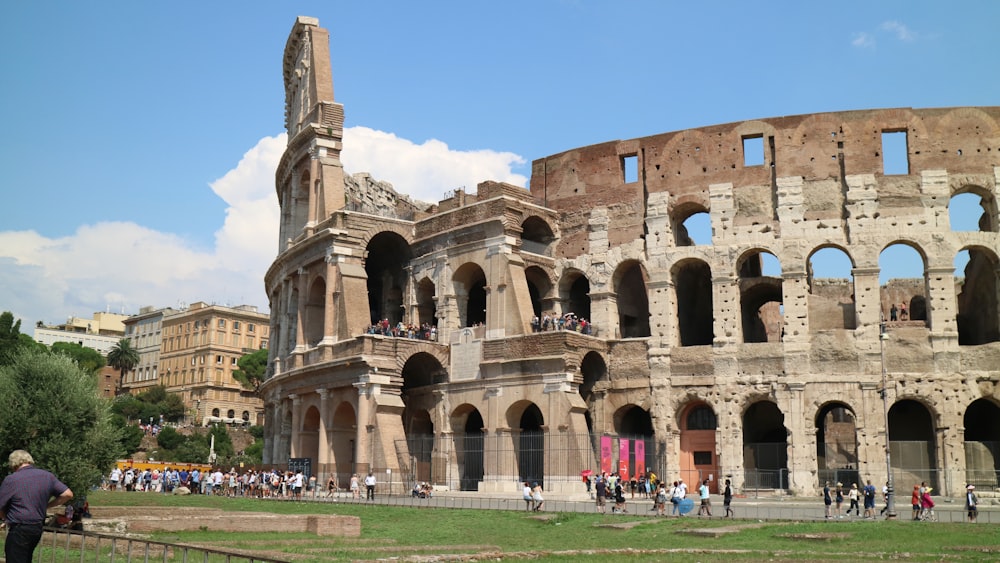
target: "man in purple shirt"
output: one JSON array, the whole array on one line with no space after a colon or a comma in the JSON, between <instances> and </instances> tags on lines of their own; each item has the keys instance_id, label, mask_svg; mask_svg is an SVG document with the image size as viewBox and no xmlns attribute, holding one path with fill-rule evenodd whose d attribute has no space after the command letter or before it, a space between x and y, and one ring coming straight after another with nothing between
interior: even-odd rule
<instances>
[{"instance_id":1,"label":"man in purple shirt","mask_svg":"<svg viewBox=\"0 0 1000 563\"><path fill-rule=\"evenodd\" d=\"M49 472L33 467L33 457L25 450L16 450L9 455L9 467L11 472L0 485L0 519L4 520L8 528L4 549L7 563L29 563L42 534L47 508L63 505L73 498L73 492Z\"/></svg>"}]
</instances>

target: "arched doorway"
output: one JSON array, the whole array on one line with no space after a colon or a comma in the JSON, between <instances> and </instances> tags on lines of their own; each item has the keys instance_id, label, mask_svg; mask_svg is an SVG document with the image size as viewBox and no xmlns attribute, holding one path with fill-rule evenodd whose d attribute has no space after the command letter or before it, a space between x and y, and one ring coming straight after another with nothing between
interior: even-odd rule
<instances>
[{"instance_id":1,"label":"arched doorway","mask_svg":"<svg viewBox=\"0 0 1000 563\"><path fill-rule=\"evenodd\" d=\"M650 413L645 409L635 405L627 405L617 411L615 415L615 428L619 441L618 457L620 469L623 461L627 463L629 477L641 475L654 467L656 456L653 425ZM627 446L622 444L622 440L628 440Z\"/></svg>"},{"instance_id":2,"label":"arched doorway","mask_svg":"<svg viewBox=\"0 0 1000 563\"><path fill-rule=\"evenodd\" d=\"M1000 475L1000 407L991 399L981 398L971 403L964 414L966 473L966 482L984 490L995 490L998 485L998 475Z\"/></svg>"},{"instance_id":3,"label":"arched doorway","mask_svg":"<svg viewBox=\"0 0 1000 563\"><path fill-rule=\"evenodd\" d=\"M677 263L672 270L677 310L678 342L681 346L711 345L714 338L712 284L711 269L707 263L696 259L686 259Z\"/></svg>"},{"instance_id":4,"label":"arched doorway","mask_svg":"<svg viewBox=\"0 0 1000 563\"><path fill-rule=\"evenodd\" d=\"M630 261L620 265L613 278L619 321L619 334L621 338L650 337L649 308L645 277L640 263Z\"/></svg>"},{"instance_id":5,"label":"arched doorway","mask_svg":"<svg viewBox=\"0 0 1000 563\"><path fill-rule=\"evenodd\" d=\"M465 404L457 408L451 418L456 451L456 460L460 482L460 491L477 491L484 476L484 422L479 410L471 405Z\"/></svg>"},{"instance_id":6,"label":"arched doorway","mask_svg":"<svg viewBox=\"0 0 1000 563\"><path fill-rule=\"evenodd\" d=\"M588 278L580 271L573 270L565 273L559 284L560 299L564 302L563 314L570 313L574 314L579 318L583 318L591 321L591 311L590 284Z\"/></svg>"},{"instance_id":7,"label":"arched doorway","mask_svg":"<svg viewBox=\"0 0 1000 563\"><path fill-rule=\"evenodd\" d=\"M514 434L519 480L524 482L544 484L544 422L542 413L536 404L528 402L519 402L512 406L508 418L515 417L511 424L516 430ZM517 413L518 408L523 409L518 417Z\"/></svg>"},{"instance_id":8,"label":"arched doorway","mask_svg":"<svg viewBox=\"0 0 1000 563\"><path fill-rule=\"evenodd\" d=\"M357 429L357 421L355 409L349 402L345 401L339 404L335 410L330 430L331 434L330 438L334 463L334 471L339 488L345 488L349 486L350 478L355 469L355 437Z\"/></svg>"},{"instance_id":9,"label":"arched doorway","mask_svg":"<svg viewBox=\"0 0 1000 563\"><path fill-rule=\"evenodd\" d=\"M706 402L696 402L689 405L682 411L680 419L680 450L679 463L682 477L686 483L693 485L711 477L710 490L714 493L718 493L719 463L716 446L717 420L715 412Z\"/></svg>"},{"instance_id":10,"label":"arched doorway","mask_svg":"<svg viewBox=\"0 0 1000 563\"><path fill-rule=\"evenodd\" d=\"M788 488L787 451L787 430L783 423L784 415L775 403L768 401L762 401L752 404L743 415L743 441L745 478L744 488L784 490Z\"/></svg>"},{"instance_id":11,"label":"arched doorway","mask_svg":"<svg viewBox=\"0 0 1000 563\"><path fill-rule=\"evenodd\" d=\"M895 403L889 410L889 434L891 458L894 480L898 483L916 483L925 482L934 488L938 488L936 461L936 443L933 419L931 413L923 403L911 399L904 399Z\"/></svg>"},{"instance_id":12,"label":"arched doorway","mask_svg":"<svg viewBox=\"0 0 1000 563\"><path fill-rule=\"evenodd\" d=\"M369 242L366 251L365 265L371 321L375 322L386 318L392 326L404 319L404 305L403 300L408 280L405 268L412 254L409 244L398 234L391 232L383 232L374 236Z\"/></svg>"},{"instance_id":13,"label":"arched doorway","mask_svg":"<svg viewBox=\"0 0 1000 563\"><path fill-rule=\"evenodd\" d=\"M466 263L457 270L453 276L454 288L462 327L471 327L479 325L485 325L487 316L486 276L480 265L473 263Z\"/></svg>"},{"instance_id":14,"label":"arched doorway","mask_svg":"<svg viewBox=\"0 0 1000 563\"><path fill-rule=\"evenodd\" d=\"M843 403L834 402L824 406L818 411L815 422L816 428L816 435L818 478L820 484L826 482L861 483L858 471L858 452L856 432L856 421L853 411Z\"/></svg>"},{"instance_id":15,"label":"arched doorway","mask_svg":"<svg viewBox=\"0 0 1000 563\"><path fill-rule=\"evenodd\" d=\"M311 466L315 467L318 462L319 444L319 427L322 422L320 416L319 410L314 406L310 406L304 414L301 428L299 434L299 446L296 457L303 458L309 458L311 461Z\"/></svg>"},{"instance_id":16,"label":"arched doorway","mask_svg":"<svg viewBox=\"0 0 1000 563\"><path fill-rule=\"evenodd\" d=\"M306 343L311 347L318 346L324 335L324 319L326 286L325 282L322 278L318 278L311 284L305 308L304 327Z\"/></svg>"}]
</instances>

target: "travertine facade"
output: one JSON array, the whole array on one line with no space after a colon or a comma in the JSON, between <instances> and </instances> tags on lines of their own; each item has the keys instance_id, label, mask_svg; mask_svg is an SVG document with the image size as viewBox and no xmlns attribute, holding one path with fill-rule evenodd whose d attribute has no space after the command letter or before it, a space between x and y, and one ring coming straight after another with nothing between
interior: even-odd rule
<instances>
[{"instance_id":1,"label":"travertine facade","mask_svg":"<svg viewBox=\"0 0 1000 563\"><path fill-rule=\"evenodd\" d=\"M763 487L812 494L825 478L885 480L886 419L897 480L931 480L940 492L955 493L967 479L995 486L1000 434L1000 331L996 189L1000 181L1000 108L900 109L843 112L747 121L578 148L534 161L530 190L494 182L481 183L475 195L459 191L435 206L420 206L363 175L346 178L340 161L344 107L334 102L327 33L310 18L299 18L286 46L284 71L289 144L275 177L282 210L280 252L264 279L271 303L271 376L262 389L267 427L265 463L309 456L321 475L386 470L456 488L515 490L518 479L545 479L546 489L578 488L579 471L618 461L688 480L728 475L738 487ZM880 284L880 253L895 243L913 248L923 262L923 279ZM953 232L948 211L953 197L968 192L980 197L983 214L978 232ZM365 333L379 320L435 328L435 339ZM532 318L570 314L592 321L591 329L535 331ZM851 264L841 280L813 277L814 259L832 251ZM882 150L901 137L905 145L897 173L887 175ZM711 223L711 241L699 241L690 221L702 216ZM955 278L954 258L968 252L965 275ZM883 365L889 382L883 404Z\"/></svg>"}]
</instances>

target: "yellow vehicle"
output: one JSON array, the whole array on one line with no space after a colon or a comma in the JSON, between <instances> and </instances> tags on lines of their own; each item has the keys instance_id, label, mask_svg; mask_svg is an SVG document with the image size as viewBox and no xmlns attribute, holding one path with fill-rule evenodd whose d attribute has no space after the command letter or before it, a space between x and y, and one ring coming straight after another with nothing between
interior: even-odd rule
<instances>
[{"instance_id":1,"label":"yellow vehicle","mask_svg":"<svg viewBox=\"0 0 1000 563\"><path fill-rule=\"evenodd\" d=\"M120 470L125 471L131 468L141 472L147 469L162 472L167 468L180 470L185 469L190 472L196 469L201 473L212 470L212 466L208 464L189 463L162 461L136 461L129 459L127 460L117 460L117 466Z\"/></svg>"}]
</instances>

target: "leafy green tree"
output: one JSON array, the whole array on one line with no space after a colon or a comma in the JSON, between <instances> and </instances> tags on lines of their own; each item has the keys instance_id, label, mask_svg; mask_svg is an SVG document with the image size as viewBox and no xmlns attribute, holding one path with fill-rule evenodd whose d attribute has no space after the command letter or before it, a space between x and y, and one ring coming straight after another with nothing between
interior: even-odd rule
<instances>
[{"instance_id":1,"label":"leafy green tree","mask_svg":"<svg viewBox=\"0 0 1000 563\"><path fill-rule=\"evenodd\" d=\"M89 373L95 374L107 364L102 354L93 348L85 347L77 343L67 342L55 342L50 346L53 352L69 356L72 359L83 369Z\"/></svg>"},{"instance_id":2,"label":"leafy green tree","mask_svg":"<svg viewBox=\"0 0 1000 563\"><path fill-rule=\"evenodd\" d=\"M129 457L138 450L145 432L137 425L128 423L126 419L120 415L116 414L113 417L113 423L121 429L121 443L124 454Z\"/></svg>"},{"instance_id":3,"label":"leafy green tree","mask_svg":"<svg viewBox=\"0 0 1000 563\"><path fill-rule=\"evenodd\" d=\"M137 396L138 398L144 402L152 404L160 403L165 400L168 394L165 386L161 385L152 387Z\"/></svg>"},{"instance_id":4,"label":"leafy green tree","mask_svg":"<svg viewBox=\"0 0 1000 563\"><path fill-rule=\"evenodd\" d=\"M178 432L172 426L167 426L160 430L157 436L157 443L162 449L173 450L186 440L186 437Z\"/></svg>"},{"instance_id":5,"label":"leafy green tree","mask_svg":"<svg viewBox=\"0 0 1000 563\"><path fill-rule=\"evenodd\" d=\"M233 377L242 384L244 388L251 389L258 394L260 386L265 380L268 358L268 349L261 349L243 356L237 362L239 369L233 372Z\"/></svg>"},{"instance_id":6,"label":"leafy green tree","mask_svg":"<svg viewBox=\"0 0 1000 563\"><path fill-rule=\"evenodd\" d=\"M158 405L164 417L167 421L176 422L183 418L186 413L186 407L183 400L179 394L170 393Z\"/></svg>"},{"instance_id":7,"label":"leafy green tree","mask_svg":"<svg viewBox=\"0 0 1000 563\"><path fill-rule=\"evenodd\" d=\"M82 370L68 357L33 348L27 348L11 356L11 363L0 367L0 411L3 421L0 425L0 453L23 448L31 453L38 466L51 471L81 497L100 480L122 453L120 428L113 423L109 402L99 396L98 383L92 375ZM0 475L9 471L5 464L0 464Z\"/></svg>"},{"instance_id":8,"label":"leafy green tree","mask_svg":"<svg viewBox=\"0 0 1000 563\"><path fill-rule=\"evenodd\" d=\"M138 364L140 360L139 354L136 350L132 348L131 343L128 338L122 338L112 348L108 354L107 360L108 364L116 369L120 372L119 382L116 390L116 394L122 394L124 387L124 382L125 374L135 368Z\"/></svg>"},{"instance_id":9,"label":"leafy green tree","mask_svg":"<svg viewBox=\"0 0 1000 563\"><path fill-rule=\"evenodd\" d=\"M21 319L15 320L12 313L5 311L0 316L0 365L6 365L12 362L14 357L18 351L28 348L33 349L46 349L45 346L35 342L30 336L20 333Z\"/></svg>"},{"instance_id":10,"label":"leafy green tree","mask_svg":"<svg viewBox=\"0 0 1000 563\"><path fill-rule=\"evenodd\" d=\"M131 395L121 395L116 397L112 405L112 412L123 417L127 420L132 420L139 419L141 423L146 421L141 418L142 411L146 404L138 398Z\"/></svg>"},{"instance_id":11,"label":"leafy green tree","mask_svg":"<svg viewBox=\"0 0 1000 563\"><path fill-rule=\"evenodd\" d=\"M173 460L188 463L207 463L209 456L209 446L205 441L203 436L194 435L189 437L182 443L177 448L173 453Z\"/></svg>"},{"instance_id":12,"label":"leafy green tree","mask_svg":"<svg viewBox=\"0 0 1000 563\"><path fill-rule=\"evenodd\" d=\"M225 426L220 424L214 424L210 429L205 439L210 442L213 435L215 439L214 448L218 459L223 460L233 457L235 452L231 439Z\"/></svg>"}]
</instances>

